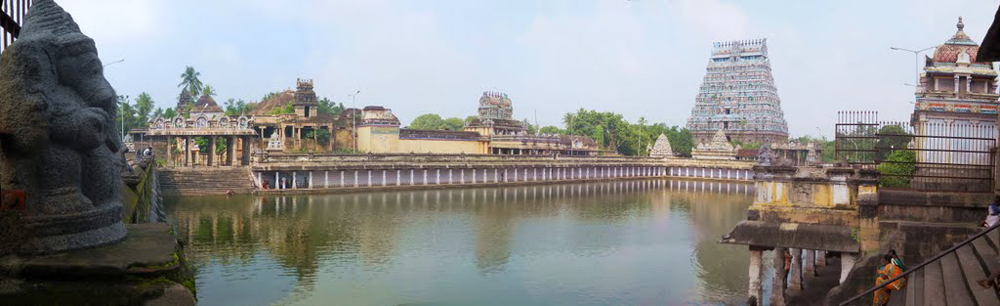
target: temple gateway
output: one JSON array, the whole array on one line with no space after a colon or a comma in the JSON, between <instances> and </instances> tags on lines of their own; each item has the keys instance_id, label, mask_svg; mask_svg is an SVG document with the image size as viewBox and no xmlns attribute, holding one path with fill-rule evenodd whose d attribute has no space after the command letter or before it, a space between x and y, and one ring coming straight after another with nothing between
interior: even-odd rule
<instances>
[{"instance_id":1,"label":"temple gateway","mask_svg":"<svg viewBox=\"0 0 1000 306\"><path fill-rule=\"evenodd\" d=\"M747 143L786 143L788 138L787 125L780 107L780 102L772 75L767 50L766 39L757 39L714 43L704 80L696 99L696 103L686 126L691 130L696 144L710 143L717 131L724 131L728 141L736 140Z\"/></svg>"}]
</instances>

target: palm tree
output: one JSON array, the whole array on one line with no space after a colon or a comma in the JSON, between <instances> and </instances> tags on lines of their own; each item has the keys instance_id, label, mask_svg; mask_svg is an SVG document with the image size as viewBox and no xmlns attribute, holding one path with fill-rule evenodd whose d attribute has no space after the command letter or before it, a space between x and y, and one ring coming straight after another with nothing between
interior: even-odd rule
<instances>
[{"instance_id":1,"label":"palm tree","mask_svg":"<svg viewBox=\"0 0 1000 306\"><path fill-rule=\"evenodd\" d=\"M184 88L188 88L189 94L193 97L197 97L201 93L203 84L199 79L200 73L190 66L186 66L185 72L181 74L182 82L178 83L178 87Z\"/></svg>"},{"instance_id":2,"label":"palm tree","mask_svg":"<svg viewBox=\"0 0 1000 306\"><path fill-rule=\"evenodd\" d=\"M205 84L201 91L202 94L205 95L212 96L216 95L216 93L211 85Z\"/></svg>"}]
</instances>

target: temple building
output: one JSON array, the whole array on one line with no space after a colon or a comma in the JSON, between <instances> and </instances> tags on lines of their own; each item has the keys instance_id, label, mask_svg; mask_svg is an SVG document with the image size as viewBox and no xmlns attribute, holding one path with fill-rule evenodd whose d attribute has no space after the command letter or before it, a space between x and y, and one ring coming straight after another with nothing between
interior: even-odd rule
<instances>
[{"instance_id":1,"label":"temple building","mask_svg":"<svg viewBox=\"0 0 1000 306\"><path fill-rule=\"evenodd\" d=\"M514 119L511 99L504 93L487 91L479 99L478 117L465 123L464 131L434 130L424 130L401 128L400 122L390 109L380 106L368 106L362 110L357 126L357 147L359 152L384 153L494 154L535 155L549 154L572 155L596 155L603 152L590 137L562 135L530 135L525 123Z\"/></svg>"},{"instance_id":2,"label":"temple building","mask_svg":"<svg viewBox=\"0 0 1000 306\"><path fill-rule=\"evenodd\" d=\"M699 94L686 127L692 132L695 144L709 144L718 130L724 131L728 141L737 140L746 143L785 143L788 138L787 124L784 118L772 73L767 50L766 39L715 42Z\"/></svg>"},{"instance_id":3,"label":"temple building","mask_svg":"<svg viewBox=\"0 0 1000 306\"><path fill-rule=\"evenodd\" d=\"M917 155L917 162L930 163L987 165L991 162L986 154L976 154L972 151L988 151L992 146L992 140L976 140L971 138L984 139L996 139L998 109L997 74L991 62L979 62L975 61L980 46L963 31L964 23L959 16L956 34L935 49L933 57L926 57L926 63L915 96L916 103L911 119L911 124L916 135L956 137L964 138L950 141L929 141L924 137L917 137L911 145L920 150ZM949 150L952 152L937 152L933 150ZM969 153L954 152L965 150Z\"/></svg>"},{"instance_id":4,"label":"temple building","mask_svg":"<svg viewBox=\"0 0 1000 306\"><path fill-rule=\"evenodd\" d=\"M479 98L478 117L466 123L464 130L478 133L490 142L486 153L491 154L550 154L557 153L563 155L599 155L601 150L591 138L582 136L560 135L530 135L525 123L514 119L511 99L504 93L491 91L487 91Z\"/></svg>"},{"instance_id":5,"label":"temple building","mask_svg":"<svg viewBox=\"0 0 1000 306\"><path fill-rule=\"evenodd\" d=\"M297 79L296 90L286 90L256 104L251 113L255 120L254 128L262 138L261 147L269 151L297 152L302 151L332 151L334 147L333 116L320 113L318 100L313 88L313 80Z\"/></svg>"}]
</instances>

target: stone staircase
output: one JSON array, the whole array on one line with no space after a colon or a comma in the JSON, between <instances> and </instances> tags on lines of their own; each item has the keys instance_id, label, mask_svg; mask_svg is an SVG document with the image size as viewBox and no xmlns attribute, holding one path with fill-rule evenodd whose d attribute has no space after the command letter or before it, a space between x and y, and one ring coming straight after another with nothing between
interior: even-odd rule
<instances>
[{"instance_id":1,"label":"stone staircase","mask_svg":"<svg viewBox=\"0 0 1000 306\"><path fill-rule=\"evenodd\" d=\"M226 194L229 189L239 194L248 193L255 189L254 184L246 168L213 168L179 169L163 169L158 172L159 181L163 194L168 196L187 195L217 195Z\"/></svg>"},{"instance_id":2,"label":"stone staircase","mask_svg":"<svg viewBox=\"0 0 1000 306\"><path fill-rule=\"evenodd\" d=\"M976 281L987 277L991 272L1000 269L1000 257L997 252L1000 248L1000 230L993 231L959 248L954 252L945 256L910 274L907 278L907 283L903 290L892 293L889 304L895 306L905 305L910 306L917 306L926 305L930 306L961 305L1000 306L1000 298L996 289L985 289L978 285ZM915 266L911 263L907 266Z\"/></svg>"}]
</instances>

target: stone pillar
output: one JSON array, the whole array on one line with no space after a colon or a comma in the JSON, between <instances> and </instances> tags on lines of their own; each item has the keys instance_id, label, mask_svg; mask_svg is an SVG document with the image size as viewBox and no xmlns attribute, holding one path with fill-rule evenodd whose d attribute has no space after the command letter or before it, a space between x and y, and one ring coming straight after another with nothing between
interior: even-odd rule
<instances>
[{"instance_id":1,"label":"stone pillar","mask_svg":"<svg viewBox=\"0 0 1000 306\"><path fill-rule=\"evenodd\" d=\"M785 305L784 297L784 293L786 286L787 275L784 269L785 260L784 256L785 248L779 247L774 248L773 266L774 274L772 286L772 296L770 300L770 305L777 305L781 306Z\"/></svg>"},{"instance_id":2,"label":"stone pillar","mask_svg":"<svg viewBox=\"0 0 1000 306\"><path fill-rule=\"evenodd\" d=\"M826 251L821 250L817 250L815 255L816 257L816 265L817 267L821 267L826 266Z\"/></svg>"},{"instance_id":3,"label":"stone pillar","mask_svg":"<svg viewBox=\"0 0 1000 306\"><path fill-rule=\"evenodd\" d=\"M311 171L309 172L308 173L308 187L309 189L313 189L313 172Z\"/></svg>"},{"instance_id":4,"label":"stone pillar","mask_svg":"<svg viewBox=\"0 0 1000 306\"><path fill-rule=\"evenodd\" d=\"M354 172L354 187L360 187L359 176L359 172L360 171L356 170Z\"/></svg>"},{"instance_id":5,"label":"stone pillar","mask_svg":"<svg viewBox=\"0 0 1000 306\"><path fill-rule=\"evenodd\" d=\"M792 257L788 285L790 289L797 291L802 291L802 262L801 258L802 254L802 250L797 248L791 248L790 251Z\"/></svg>"},{"instance_id":6,"label":"stone pillar","mask_svg":"<svg viewBox=\"0 0 1000 306\"><path fill-rule=\"evenodd\" d=\"M851 253L840 253L841 266L841 270L840 283L843 283L846 279L849 273L853 268L857 259L857 254Z\"/></svg>"},{"instance_id":7,"label":"stone pillar","mask_svg":"<svg viewBox=\"0 0 1000 306\"><path fill-rule=\"evenodd\" d=\"M191 150L193 139L193 138L189 136L185 138L184 147L185 153L184 162L184 166L193 166L192 159L192 154Z\"/></svg>"},{"instance_id":8,"label":"stone pillar","mask_svg":"<svg viewBox=\"0 0 1000 306\"><path fill-rule=\"evenodd\" d=\"M329 171L324 171L324 188L329 188Z\"/></svg>"},{"instance_id":9,"label":"stone pillar","mask_svg":"<svg viewBox=\"0 0 1000 306\"><path fill-rule=\"evenodd\" d=\"M173 136L167 136L166 157L167 155L167 165L171 166L171 167L175 166L175 163L173 159L173 155L172 151L175 144Z\"/></svg>"},{"instance_id":10,"label":"stone pillar","mask_svg":"<svg viewBox=\"0 0 1000 306\"><path fill-rule=\"evenodd\" d=\"M264 186L263 185L263 181L262 174L261 172L257 172L257 177L258 187Z\"/></svg>"},{"instance_id":11,"label":"stone pillar","mask_svg":"<svg viewBox=\"0 0 1000 306\"><path fill-rule=\"evenodd\" d=\"M474 184L476 183L476 176L477 172L475 168L472 169L471 178L471 183Z\"/></svg>"},{"instance_id":12,"label":"stone pillar","mask_svg":"<svg viewBox=\"0 0 1000 306\"><path fill-rule=\"evenodd\" d=\"M409 185L414 185L414 171L412 168L410 171L410 176Z\"/></svg>"},{"instance_id":13,"label":"stone pillar","mask_svg":"<svg viewBox=\"0 0 1000 306\"><path fill-rule=\"evenodd\" d=\"M465 181L464 168L462 169L460 169L460 184L465 184Z\"/></svg>"},{"instance_id":14,"label":"stone pillar","mask_svg":"<svg viewBox=\"0 0 1000 306\"><path fill-rule=\"evenodd\" d=\"M816 276L815 263L815 255L817 251L813 250L805 250L805 264L803 270L804 275L812 277L812 276Z\"/></svg>"},{"instance_id":15,"label":"stone pillar","mask_svg":"<svg viewBox=\"0 0 1000 306\"><path fill-rule=\"evenodd\" d=\"M372 172L371 170L367 170L367 187L371 187L372 185Z\"/></svg>"},{"instance_id":16,"label":"stone pillar","mask_svg":"<svg viewBox=\"0 0 1000 306\"><path fill-rule=\"evenodd\" d=\"M441 184L440 179L441 176L440 169L436 169L436 179L435 183L436 185L440 185Z\"/></svg>"},{"instance_id":17,"label":"stone pillar","mask_svg":"<svg viewBox=\"0 0 1000 306\"><path fill-rule=\"evenodd\" d=\"M401 186L401 170L397 169L396 178L396 184L397 186Z\"/></svg>"},{"instance_id":18,"label":"stone pillar","mask_svg":"<svg viewBox=\"0 0 1000 306\"><path fill-rule=\"evenodd\" d=\"M243 151L242 155L243 157L242 161L241 161L244 166L250 165L251 157L250 143L253 141L251 136L244 136L243 139L242 143L243 143L242 147Z\"/></svg>"},{"instance_id":19,"label":"stone pillar","mask_svg":"<svg viewBox=\"0 0 1000 306\"><path fill-rule=\"evenodd\" d=\"M297 189L297 172L293 171L292 182L292 189Z\"/></svg>"},{"instance_id":20,"label":"stone pillar","mask_svg":"<svg viewBox=\"0 0 1000 306\"><path fill-rule=\"evenodd\" d=\"M233 155L234 157L236 151L235 148L235 140L234 136L233 136L226 137L227 150L226 163L227 166L234 166L233 163Z\"/></svg>"},{"instance_id":21,"label":"stone pillar","mask_svg":"<svg viewBox=\"0 0 1000 306\"><path fill-rule=\"evenodd\" d=\"M272 188L277 189L279 189L280 190L282 186L280 184L280 172L277 172L276 170L275 174L274 187Z\"/></svg>"},{"instance_id":22,"label":"stone pillar","mask_svg":"<svg viewBox=\"0 0 1000 306\"><path fill-rule=\"evenodd\" d=\"M209 136L209 145L207 154L207 166L212 167L210 166L215 166L214 159L215 156L216 138L215 136Z\"/></svg>"},{"instance_id":23,"label":"stone pillar","mask_svg":"<svg viewBox=\"0 0 1000 306\"><path fill-rule=\"evenodd\" d=\"M763 296L762 275L763 268L762 263L762 250L751 247L750 252L749 279L749 290L748 295L757 301L757 305L761 305L761 300Z\"/></svg>"}]
</instances>

